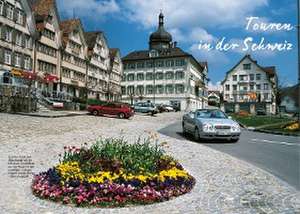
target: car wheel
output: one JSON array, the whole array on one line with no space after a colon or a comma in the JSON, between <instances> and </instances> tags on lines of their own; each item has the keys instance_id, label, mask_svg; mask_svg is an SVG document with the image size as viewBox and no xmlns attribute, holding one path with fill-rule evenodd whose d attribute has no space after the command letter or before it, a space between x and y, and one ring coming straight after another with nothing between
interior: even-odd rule
<instances>
[{"instance_id":1,"label":"car wheel","mask_svg":"<svg viewBox=\"0 0 300 214\"><path fill-rule=\"evenodd\" d=\"M125 114L121 112L121 113L118 114L118 118L123 119L125 118Z\"/></svg>"},{"instance_id":2,"label":"car wheel","mask_svg":"<svg viewBox=\"0 0 300 214\"><path fill-rule=\"evenodd\" d=\"M96 110L95 110L91 113L95 116L98 116L99 114L100 113Z\"/></svg>"},{"instance_id":3,"label":"car wheel","mask_svg":"<svg viewBox=\"0 0 300 214\"><path fill-rule=\"evenodd\" d=\"M200 136L198 128L196 126L194 133L194 138L197 142L198 141L200 140Z\"/></svg>"}]
</instances>

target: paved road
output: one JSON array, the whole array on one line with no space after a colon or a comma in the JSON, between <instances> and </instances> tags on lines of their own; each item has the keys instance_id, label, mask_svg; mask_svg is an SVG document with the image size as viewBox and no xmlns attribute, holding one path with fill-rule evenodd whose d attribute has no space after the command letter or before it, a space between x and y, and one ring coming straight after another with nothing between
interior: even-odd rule
<instances>
[{"instance_id":1,"label":"paved road","mask_svg":"<svg viewBox=\"0 0 300 214\"><path fill-rule=\"evenodd\" d=\"M215 141L198 142L209 147L224 152L255 165L271 173L299 190L300 190L300 137L282 136L254 132L243 130L239 143L213 142ZM181 123L177 122L159 130L160 133L179 139L185 139L187 138L192 141L194 140L191 136L185 136L182 134Z\"/></svg>"}]
</instances>

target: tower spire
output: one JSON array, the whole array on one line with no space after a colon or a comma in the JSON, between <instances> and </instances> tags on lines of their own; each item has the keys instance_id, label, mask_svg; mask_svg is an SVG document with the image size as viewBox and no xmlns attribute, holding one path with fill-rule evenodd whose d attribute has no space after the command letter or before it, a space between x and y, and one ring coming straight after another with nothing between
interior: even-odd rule
<instances>
[{"instance_id":1,"label":"tower spire","mask_svg":"<svg viewBox=\"0 0 300 214\"><path fill-rule=\"evenodd\" d=\"M164 25L164 16L162 12L162 8L159 15L159 25L160 27Z\"/></svg>"}]
</instances>

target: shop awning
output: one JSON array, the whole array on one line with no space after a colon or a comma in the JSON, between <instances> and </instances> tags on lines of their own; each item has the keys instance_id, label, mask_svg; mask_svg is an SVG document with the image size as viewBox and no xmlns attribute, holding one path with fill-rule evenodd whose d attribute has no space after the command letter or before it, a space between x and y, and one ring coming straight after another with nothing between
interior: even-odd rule
<instances>
[{"instance_id":1,"label":"shop awning","mask_svg":"<svg viewBox=\"0 0 300 214\"><path fill-rule=\"evenodd\" d=\"M22 74L23 72L23 77L26 79L31 80L35 80L37 77L36 73L34 73L27 71L23 71Z\"/></svg>"},{"instance_id":2,"label":"shop awning","mask_svg":"<svg viewBox=\"0 0 300 214\"><path fill-rule=\"evenodd\" d=\"M51 74L45 74L44 79L45 81L49 83L50 82L57 82L59 79L60 78L55 75Z\"/></svg>"},{"instance_id":3,"label":"shop awning","mask_svg":"<svg viewBox=\"0 0 300 214\"><path fill-rule=\"evenodd\" d=\"M11 72L11 74L17 77L23 77L23 73L22 70L16 69L12 69Z\"/></svg>"}]
</instances>

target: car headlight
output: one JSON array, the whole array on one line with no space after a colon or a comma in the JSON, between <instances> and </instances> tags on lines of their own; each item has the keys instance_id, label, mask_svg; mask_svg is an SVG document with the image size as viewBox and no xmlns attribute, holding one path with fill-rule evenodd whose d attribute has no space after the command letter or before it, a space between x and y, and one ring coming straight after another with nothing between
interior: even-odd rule
<instances>
[{"instance_id":1,"label":"car headlight","mask_svg":"<svg viewBox=\"0 0 300 214\"><path fill-rule=\"evenodd\" d=\"M214 126L212 124L206 123L208 124L203 124L203 131L206 132L215 132L216 131Z\"/></svg>"},{"instance_id":2,"label":"car headlight","mask_svg":"<svg viewBox=\"0 0 300 214\"><path fill-rule=\"evenodd\" d=\"M231 127L231 131L234 132L240 132L240 128L239 125L234 125Z\"/></svg>"}]
</instances>

